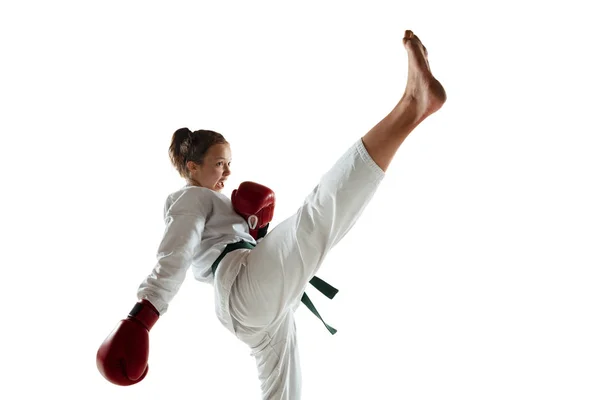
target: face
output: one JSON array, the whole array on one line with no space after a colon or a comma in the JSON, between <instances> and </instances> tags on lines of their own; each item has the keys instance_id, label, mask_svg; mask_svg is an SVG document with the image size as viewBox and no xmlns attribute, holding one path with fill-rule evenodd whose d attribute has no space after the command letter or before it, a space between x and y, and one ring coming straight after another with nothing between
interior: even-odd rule
<instances>
[{"instance_id":1,"label":"face","mask_svg":"<svg viewBox=\"0 0 600 400\"><path fill-rule=\"evenodd\" d=\"M194 184L220 193L224 187L224 183L230 174L231 156L231 152L229 144L215 144L210 147L205 155L203 163L200 165L191 161L187 162L187 166Z\"/></svg>"}]
</instances>

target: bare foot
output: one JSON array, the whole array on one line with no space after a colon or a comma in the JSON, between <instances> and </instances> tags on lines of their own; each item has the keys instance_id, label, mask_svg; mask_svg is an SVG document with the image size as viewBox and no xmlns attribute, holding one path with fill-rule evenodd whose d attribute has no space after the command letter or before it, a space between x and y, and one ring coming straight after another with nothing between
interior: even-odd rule
<instances>
[{"instance_id":1,"label":"bare foot","mask_svg":"<svg viewBox=\"0 0 600 400\"><path fill-rule=\"evenodd\" d=\"M429 65L427 57L428 54L426 49L417 36L412 31L407 30L403 39L404 45L408 53L409 63L407 84L404 95L401 102L408 102L407 106L416 112L415 119L417 124L441 108L446 100L446 94L444 89L438 80L433 77Z\"/></svg>"},{"instance_id":2,"label":"bare foot","mask_svg":"<svg viewBox=\"0 0 600 400\"><path fill-rule=\"evenodd\" d=\"M446 100L446 92L438 80L434 78L430 70L427 55L427 51L418 38L412 31L406 30L403 42L408 54L409 63L407 85L403 96L391 112L368 132L362 139L367 151L374 161L382 170L386 171L398 149L410 133L424 120L430 115L440 109Z\"/></svg>"}]
</instances>

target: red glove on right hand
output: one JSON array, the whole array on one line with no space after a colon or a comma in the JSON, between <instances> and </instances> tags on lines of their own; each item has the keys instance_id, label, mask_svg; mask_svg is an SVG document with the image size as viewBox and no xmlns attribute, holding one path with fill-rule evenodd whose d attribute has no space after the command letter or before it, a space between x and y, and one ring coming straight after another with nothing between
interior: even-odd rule
<instances>
[{"instance_id":1,"label":"red glove on right hand","mask_svg":"<svg viewBox=\"0 0 600 400\"><path fill-rule=\"evenodd\" d=\"M122 320L101 345L97 353L97 366L101 374L111 383L122 386L132 385L144 379L148 371L149 339L149 331L159 318L159 313L149 301L143 300L136 304L126 319Z\"/></svg>"},{"instance_id":2,"label":"red glove on right hand","mask_svg":"<svg viewBox=\"0 0 600 400\"><path fill-rule=\"evenodd\" d=\"M275 195L273 191L267 187L253 182L246 181L241 183L238 189L233 191L231 198L234 210L244 218L248 224L250 229L250 233L255 239L259 239L259 229L267 227L273 217L275 201Z\"/></svg>"}]
</instances>

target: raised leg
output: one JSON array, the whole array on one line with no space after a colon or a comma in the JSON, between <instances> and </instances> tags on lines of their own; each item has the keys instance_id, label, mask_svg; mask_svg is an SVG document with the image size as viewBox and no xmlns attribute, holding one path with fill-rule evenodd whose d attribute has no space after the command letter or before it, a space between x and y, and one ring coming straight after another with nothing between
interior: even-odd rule
<instances>
[{"instance_id":1,"label":"raised leg","mask_svg":"<svg viewBox=\"0 0 600 400\"><path fill-rule=\"evenodd\" d=\"M238 335L247 334L251 336L274 323L286 313L289 308L298 304L308 282L317 272L330 249L342 239L353 226L373 196L399 146L418 125L442 106L446 98L444 89L432 75L428 63L426 49L411 31L406 31L403 42L409 57L408 79L404 94L392 112L355 143L322 177L320 182L307 197L297 213L279 224L249 253L246 264L241 270L232 289L231 314L238 323Z\"/></svg>"}]
</instances>

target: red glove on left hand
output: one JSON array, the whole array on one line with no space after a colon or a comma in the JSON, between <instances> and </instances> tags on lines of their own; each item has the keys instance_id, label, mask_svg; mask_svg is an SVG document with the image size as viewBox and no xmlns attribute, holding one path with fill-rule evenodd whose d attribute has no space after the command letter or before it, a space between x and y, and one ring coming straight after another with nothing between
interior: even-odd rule
<instances>
[{"instance_id":1,"label":"red glove on left hand","mask_svg":"<svg viewBox=\"0 0 600 400\"><path fill-rule=\"evenodd\" d=\"M233 191L231 198L234 210L244 218L248 224L250 229L250 234L256 239L260 238L266 233L266 229L273 217L275 202L275 195L273 191L267 187L253 182L246 181L240 184L239 188Z\"/></svg>"}]
</instances>

